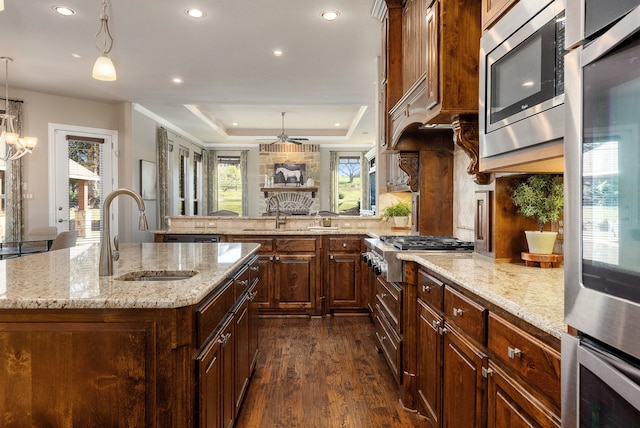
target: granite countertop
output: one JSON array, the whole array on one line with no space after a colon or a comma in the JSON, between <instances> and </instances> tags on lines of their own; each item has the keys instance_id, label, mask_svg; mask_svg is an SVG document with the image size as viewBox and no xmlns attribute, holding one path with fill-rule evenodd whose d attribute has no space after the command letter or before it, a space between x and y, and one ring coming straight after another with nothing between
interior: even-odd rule
<instances>
[{"instance_id":1,"label":"granite countertop","mask_svg":"<svg viewBox=\"0 0 640 428\"><path fill-rule=\"evenodd\" d=\"M567 329L564 319L564 268L549 268L527 267L523 264L496 263L491 259L475 254L433 254L402 252L397 257L403 260L414 261L514 315L558 339Z\"/></svg>"},{"instance_id":2,"label":"granite countertop","mask_svg":"<svg viewBox=\"0 0 640 428\"><path fill-rule=\"evenodd\" d=\"M98 274L98 262L100 249L98 244L86 245L0 261L0 309L53 309L86 308L91 309L114 308L176 308L196 304L234 273L260 246L256 244L248 243L193 244L189 243L141 243L135 244L120 244L120 259L114 262L114 276L101 278ZM189 279L170 281L122 281L118 277L138 271L195 271L199 273Z\"/></svg>"}]
</instances>

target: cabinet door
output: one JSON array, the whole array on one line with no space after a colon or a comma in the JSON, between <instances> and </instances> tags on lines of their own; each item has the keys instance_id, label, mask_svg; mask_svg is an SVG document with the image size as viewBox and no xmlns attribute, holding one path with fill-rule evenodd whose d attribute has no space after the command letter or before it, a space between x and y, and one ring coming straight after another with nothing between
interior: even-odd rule
<instances>
[{"instance_id":1,"label":"cabinet door","mask_svg":"<svg viewBox=\"0 0 640 428\"><path fill-rule=\"evenodd\" d=\"M439 28L438 17L440 0L436 0L427 10L426 17L426 78L427 110L438 104L440 98L439 91Z\"/></svg>"},{"instance_id":2,"label":"cabinet door","mask_svg":"<svg viewBox=\"0 0 640 428\"><path fill-rule=\"evenodd\" d=\"M223 335L219 335L210 342L210 343L201 354L197 357L199 406L198 417L198 426L201 428L216 428L221 425L222 385L222 358L220 341Z\"/></svg>"},{"instance_id":3,"label":"cabinet door","mask_svg":"<svg viewBox=\"0 0 640 428\"><path fill-rule=\"evenodd\" d=\"M508 427L512 428L529 427L560 427L561 423L558 415L554 413L552 409L527 392L527 385L520 384L507 374L493 361L489 361L490 373L488 379L488 428L495 428Z\"/></svg>"},{"instance_id":4,"label":"cabinet door","mask_svg":"<svg viewBox=\"0 0 640 428\"><path fill-rule=\"evenodd\" d=\"M249 377L255 368L257 361L259 346L259 330L260 326L259 309L259 303L257 298L261 285L259 280L254 283L253 289L250 289L249 300L249 350L250 366Z\"/></svg>"},{"instance_id":5,"label":"cabinet door","mask_svg":"<svg viewBox=\"0 0 640 428\"><path fill-rule=\"evenodd\" d=\"M360 254L336 254L330 253L328 262L329 278L329 308L358 308L362 306L361 302L360 283Z\"/></svg>"},{"instance_id":6,"label":"cabinet door","mask_svg":"<svg viewBox=\"0 0 640 428\"><path fill-rule=\"evenodd\" d=\"M429 420L432 426L440 426L442 410L442 362L443 340L441 332L443 325L443 318L418 298L418 315L417 380L418 398L421 411Z\"/></svg>"},{"instance_id":7,"label":"cabinet door","mask_svg":"<svg viewBox=\"0 0 640 428\"><path fill-rule=\"evenodd\" d=\"M232 316L221 333L221 344L222 371L221 375L222 379L222 426L228 428L232 427L235 422L235 417L236 403L234 391L235 387L235 360L234 356L235 348L234 321Z\"/></svg>"},{"instance_id":8,"label":"cabinet door","mask_svg":"<svg viewBox=\"0 0 640 428\"><path fill-rule=\"evenodd\" d=\"M443 362L443 422L445 427L458 427L462 428L477 427L484 427L485 421L486 393L485 395L486 381L482 374L482 367L486 368L487 356L477 347L447 323L445 323Z\"/></svg>"},{"instance_id":9,"label":"cabinet door","mask_svg":"<svg viewBox=\"0 0 640 428\"><path fill-rule=\"evenodd\" d=\"M258 284L260 285L257 290L258 291L257 300L259 308L266 309L275 307L274 298L274 255L260 255L257 263L259 268L258 275Z\"/></svg>"},{"instance_id":10,"label":"cabinet door","mask_svg":"<svg viewBox=\"0 0 640 428\"><path fill-rule=\"evenodd\" d=\"M314 255L280 255L276 257L275 270L275 279L274 288L277 307L283 309L311 309L316 308L316 301L315 296L318 273L317 262L317 257Z\"/></svg>"},{"instance_id":11,"label":"cabinet door","mask_svg":"<svg viewBox=\"0 0 640 428\"><path fill-rule=\"evenodd\" d=\"M241 402L249 382L249 375L251 360L249 348L249 300L247 296L238 308L235 314L235 328L234 326L235 339L234 343L235 347L235 398L236 396L235 407L236 411L240 408Z\"/></svg>"}]
</instances>

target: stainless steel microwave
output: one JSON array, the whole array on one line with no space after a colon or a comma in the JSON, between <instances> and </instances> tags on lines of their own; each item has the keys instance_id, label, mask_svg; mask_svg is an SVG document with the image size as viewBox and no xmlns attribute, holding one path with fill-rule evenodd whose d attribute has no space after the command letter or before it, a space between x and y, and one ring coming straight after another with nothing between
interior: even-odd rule
<instances>
[{"instance_id":1,"label":"stainless steel microwave","mask_svg":"<svg viewBox=\"0 0 640 428\"><path fill-rule=\"evenodd\" d=\"M493 27L481 38L480 61L480 154L482 158L505 154L512 151L563 138L564 132L564 51L565 0L521 0Z\"/></svg>"}]
</instances>

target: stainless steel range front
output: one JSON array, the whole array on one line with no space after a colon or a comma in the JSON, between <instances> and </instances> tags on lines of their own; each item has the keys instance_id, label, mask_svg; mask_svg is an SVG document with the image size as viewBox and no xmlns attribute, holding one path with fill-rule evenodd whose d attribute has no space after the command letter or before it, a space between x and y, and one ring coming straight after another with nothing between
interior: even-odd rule
<instances>
[{"instance_id":1,"label":"stainless steel range front","mask_svg":"<svg viewBox=\"0 0 640 428\"><path fill-rule=\"evenodd\" d=\"M369 251L363 255L363 259L369 264L377 275L383 275L390 282L400 282L404 280L403 262L396 257L398 253L402 251L423 252L471 252L474 248L473 242L468 242L459 240L455 237L427 235L411 235L407 236L395 235L384 235L377 238L366 238L365 242Z\"/></svg>"}]
</instances>

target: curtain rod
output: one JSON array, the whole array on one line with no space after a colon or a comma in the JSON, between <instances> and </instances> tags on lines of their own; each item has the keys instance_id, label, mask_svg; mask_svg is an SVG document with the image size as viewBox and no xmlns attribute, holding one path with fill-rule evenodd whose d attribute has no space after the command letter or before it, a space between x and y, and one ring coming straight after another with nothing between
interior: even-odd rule
<instances>
[{"instance_id":1,"label":"curtain rod","mask_svg":"<svg viewBox=\"0 0 640 428\"><path fill-rule=\"evenodd\" d=\"M13 99L9 98L9 101L13 102L24 103L24 100L18 99ZM0 100L4 101L7 99L4 97L0 96Z\"/></svg>"}]
</instances>

